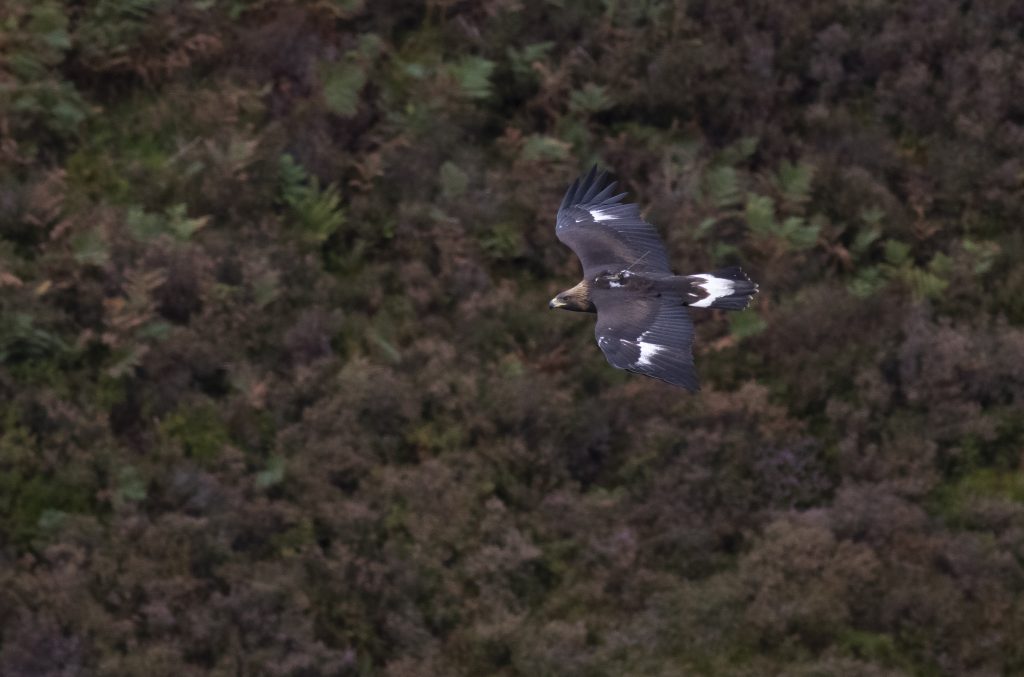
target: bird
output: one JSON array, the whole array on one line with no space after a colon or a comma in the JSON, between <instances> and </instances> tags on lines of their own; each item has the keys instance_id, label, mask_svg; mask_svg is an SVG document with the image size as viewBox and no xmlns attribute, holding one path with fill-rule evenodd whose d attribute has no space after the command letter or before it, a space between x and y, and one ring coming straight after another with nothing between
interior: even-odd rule
<instances>
[{"instance_id":1,"label":"bird","mask_svg":"<svg viewBox=\"0 0 1024 677\"><path fill-rule=\"evenodd\" d=\"M705 273L676 276L669 265L668 253L655 227L642 218L637 204L625 202L628 193L615 193L618 183L596 165L570 185L557 212L555 229L557 238L574 252L582 264L583 278L578 284L557 294L549 303L549 308L596 314L595 340L611 366L652 377L696 393L700 387L692 355L694 327L688 308L744 310L759 288L737 265Z\"/></svg>"}]
</instances>

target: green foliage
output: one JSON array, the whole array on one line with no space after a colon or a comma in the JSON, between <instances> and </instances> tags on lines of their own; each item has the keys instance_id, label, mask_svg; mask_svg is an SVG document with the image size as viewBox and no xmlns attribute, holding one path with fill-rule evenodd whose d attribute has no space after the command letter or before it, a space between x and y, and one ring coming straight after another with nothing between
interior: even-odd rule
<instances>
[{"instance_id":1,"label":"green foliage","mask_svg":"<svg viewBox=\"0 0 1024 677\"><path fill-rule=\"evenodd\" d=\"M89 5L83 13L76 31L76 36L82 47L83 52L82 57L86 62L98 67L111 65L124 58L144 37L150 28L151 16L167 4L164 0L98 0Z\"/></svg>"},{"instance_id":2,"label":"green foliage","mask_svg":"<svg viewBox=\"0 0 1024 677\"><path fill-rule=\"evenodd\" d=\"M909 258L910 248L908 244L895 240L886 240L883 247L885 261L889 264L894 266L898 266L907 262Z\"/></svg>"},{"instance_id":3,"label":"green foliage","mask_svg":"<svg viewBox=\"0 0 1024 677\"><path fill-rule=\"evenodd\" d=\"M347 18L356 15L364 9L366 0L332 0L331 5L332 9L339 18Z\"/></svg>"},{"instance_id":4,"label":"green foliage","mask_svg":"<svg viewBox=\"0 0 1024 677\"><path fill-rule=\"evenodd\" d=\"M719 208L730 208L740 202L742 194L737 170L730 166L717 166L708 171L706 175L707 187L714 205ZM763 205L758 205L758 208L763 208Z\"/></svg>"},{"instance_id":5,"label":"green foliage","mask_svg":"<svg viewBox=\"0 0 1024 677\"><path fill-rule=\"evenodd\" d=\"M781 193L786 201L793 204L802 204L808 200L814 173L814 167L804 162L793 164L784 160L779 167L777 175L777 180Z\"/></svg>"},{"instance_id":6,"label":"green foliage","mask_svg":"<svg viewBox=\"0 0 1024 677\"><path fill-rule=\"evenodd\" d=\"M1019 471L1015 470L1008 471L1004 468L980 467L980 459L976 458L965 466L974 468L961 476L957 481L946 484L934 493L932 510L954 525L970 525L977 522L978 514L993 505L1024 505L1024 479Z\"/></svg>"},{"instance_id":7,"label":"green foliage","mask_svg":"<svg viewBox=\"0 0 1024 677\"><path fill-rule=\"evenodd\" d=\"M977 275L983 275L989 272L995 263L1000 253L1000 247L998 243L990 241L977 241L965 238L962 242L963 247L972 259L972 271Z\"/></svg>"},{"instance_id":8,"label":"green foliage","mask_svg":"<svg viewBox=\"0 0 1024 677\"><path fill-rule=\"evenodd\" d=\"M26 546L65 513L87 513L94 508L88 485L65 467L44 472L39 463L40 451L29 430L17 423L14 416L14 408L6 410L3 435L0 439L0 532L6 543L14 543L21 547Z\"/></svg>"},{"instance_id":9,"label":"green foliage","mask_svg":"<svg viewBox=\"0 0 1024 677\"><path fill-rule=\"evenodd\" d=\"M522 47L510 46L506 48L506 56L515 75L522 79L532 81L538 77L534 65L543 61L554 47L554 42L548 41L528 44Z\"/></svg>"},{"instance_id":10,"label":"green foliage","mask_svg":"<svg viewBox=\"0 0 1024 677\"><path fill-rule=\"evenodd\" d=\"M56 356L70 350L59 336L37 326L33 317L25 313L17 313L9 315L5 314L0 321L0 364L20 360L29 360Z\"/></svg>"},{"instance_id":11,"label":"green foliage","mask_svg":"<svg viewBox=\"0 0 1024 677\"><path fill-rule=\"evenodd\" d=\"M776 214L775 201L770 197L750 193L747 197L745 208L746 222L752 233L759 238L776 241L787 249L798 251L813 247L817 242L820 226L813 221L809 222L803 217L794 215L779 219Z\"/></svg>"},{"instance_id":12,"label":"green foliage","mask_svg":"<svg viewBox=\"0 0 1024 677\"><path fill-rule=\"evenodd\" d=\"M951 270L951 260L944 254L940 252L931 259L925 268L911 267L903 274L907 277L907 282L913 293L920 297L934 299L939 298L949 284L947 277Z\"/></svg>"},{"instance_id":13,"label":"green foliage","mask_svg":"<svg viewBox=\"0 0 1024 677\"><path fill-rule=\"evenodd\" d=\"M490 96L492 92L491 77L495 68L495 63L485 58L476 56L464 56L456 62L448 65L447 70L459 87L463 95L471 99L482 99Z\"/></svg>"},{"instance_id":14,"label":"green foliage","mask_svg":"<svg viewBox=\"0 0 1024 677\"><path fill-rule=\"evenodd\" d=\"M70 243L72 254L76 262L85 265L104 266L109 260L109 249L108 244L102 233L95 229L87 229L77 233L71 238Z\"/></svg>"},{"instance_id":15,"label":"green foliage","mask_svg":"<svg viewBox=\"0 0 1024 677\"><path fill-rule=\"evenodd\" d=\"M136 468L129 466L125 466L118 471L117 488L116 490L118 498L123 501L136 502L144 500L147 496L147 490L145 482Z\"/></svg>"},{"instance_id":16,"label":"green foliage","mask_svg":"<svg viewBox=\"0 0 1024 677\"><path fill-rule=\"evenodd\" d=\"M880 237L882 232L880 228L871 227L860 230L857 234L850 249L853 254L859 257L867 254L872 246Z\"/></svg>"},{"instance_id":17,"label":"green foliage","mask_svg":"<svg viewBox=\"0 0 1024 677\"><path fill-rule=\"evenodd\" d=\"M360 63L346 62L326 64L321 68L321 78L323 82L323 95L327 109L338 116L349 117L355 115L360 98L360 92L366 83L366 73Z\"/></svg>"},{"instance_id":18,"label":"green foliage","mask_svg":"<svg viewBox=\"0 0 1024 677\"><path fill-rule=\"evenodd\" d=\"M513 258L522 254L524 249L521 231L510 223L498 223L480 240L484 250L491 258L498 260Z\"/></svg>"},{"instance_id":19,"label":"green foliage","mask_svg":"<svg viewBox=\"0 0 1024 677\"><path fill-rule=\"evenodd\" d=\"M468 175L454 163L450 161L446 161L441 167L440 174L440 180L443 195L448 199L452 199L457 198L464 194L467 188L469 181Z\"/></svg>"},{"instance_id":20,"label":"green foliage","mask_svg":"<svg viewBox=\"0 0 1024 677\"><path fill-rule=\"evenodd\" d=\"M882 288L886 283L886 277L882 268L878 267L867 267L860 270L857 274L848 284L849 291L860 299L866 299L872 296Z\"/></svg>"},{"instance_id":21,"label":"green foliage","mask_svg":"<svg viewBox=\"0 0 1024 677\"><path fill-rule=\"evenodd\" d=\"M0 54L3 58L0 67L0 116L9 117L14 128L9 131L21 136L21 142L30 148L38 141L52 137L63 138L73 137L90 112L89 107L75 87L55 74L53 69L61 64L72 46L67 12L60 2L44 1L20 5L0 19Z\"/></svg>"},{"instance_id":22,"label":"green foliage","mask_svg":"<svg viewBox=\"0 0 1024 677\"><path fill-rule=\"evenodd\" d=\"M568 157L571 145L550 136L539 134L535 134L526 138L523 144L521 154L522 159L529 162L562 160Z\"/></svg>"},{"instance_id":23,"label":"green foliage","mask_svg":"<svg viewBox=\"0 0 1024 677\"><path fill-rule=\"evenodd\" d=\"M820 213L809 216L805 213L814 174L814 168L806 162L791 163L785 160L770 178L776 196L749 189L759 181L743 166L749 163L758 145L757 137L744 137L718 154L717 160L701 171L702 196L710 215L701 220L696 229L698 236L710 241L715 261L724 261L736 258L741 249L734 243L719 241L723 224L741 220L747 225L750 247L777 259L808 250L818 245L824 218Z\"/></svg>"},{"instance_id":24,"label":"green foliage","mask_svg":"<svg viewBox=\"0 0 1024 677\"><path fill-rule=\"evenodd\" d=\"M981 468L963 478L956 486L954 493L954 500L962 500L981 497L989 497L1000 498L1019 503L1024 503L1024 475L1018 472L1004 472L991 468Z\"/></svg>"},{"instance_id":25,"label":"green foliage","mask_svg":"<svg viewBox=\"0 0 1024 677\"><path fill-rule=\"evenodd\" d=\"M63 479L35 474L28 477L19 472L7 472L0 480L0 508L4 517L0 519L0 529L10 541L23 546L32 540L34 536L50 530L65 513L87 513L94 509L89 495L88 487L75 485Z\"/></svg>"},{"instance_id":26,"label":"green foliage","mask_svg":"<svg viewBox=\"0 0 1024 677\"><path fill-rule=\"evenodd\" d=\"M160 422L160 433L167 441L179 443L187 456L201 463L209 463L217 459L223 452L225 447L230 441L229 433L217 410L211 405L202 405L195 407L185 407L171 414Z\"/></svg>"},{"instance_id":27,"label":"green foliage","mask_svg":"<svg viewBox=\"0 0 1024 677\"><path fill-rule=\"evenodd\" d=\"M874 266L863 267L849 284L849 291L860 298L869 298L890 282L896 281L919 298L938 299L949 285L949 278L952 272L952 260L942 252L937 253L925 266L918 265L911 256L911 247L907 244L895 239L884 240L882 251L884 263ZM868 247L877 239L877 231L872 230L858 242L854 242L853 252L864 256Z\"/></svg>"},{"instance_id":28,"label":"green foliage","mask_svg":"<svg viewBox=\"0 0 1024 677\"><path fill-rule=\"evenodd\" d=\"M569 105L571 111L589 114L597 113L611 108L614 104L605 87L592 83L587 83L583 88L573 91L570 97Z\"/></svg>"},{"instance_id":29,"label":"green foliage","mask_svg":"<svg viewBox=\"0 0 1024 677\"><path fill-rule=\"evenodd\" d=\"M766 322L753 310L748 310L743 312L733 314L729 316L730 322L730 331L732 335L738 339L743 339L757 335L763 332L767 327Z\"/></svg>"},{"instance_id":30,"label":"green foliage","mask_svg":"<svg viewBox=\"0 0 1024 677\"><path fill-rule=\"evenodd\" d=\"M256 484L259 488L266 489L273 487L279 484L284 480L286 472L286 463L283 457L274 455L270 458L265 469L259 472L256 476Z\"/></svg>"},{"instance_id":31,"label":"green foliage","mask_svg":"<svg viewBox=\"0 0 1024 677\"><path fill-rule=\"evenodd\" d=\"M861 630L849 630L843 634L840 640L840 644L851 656L906 671L911 671L913 667L913 661L901 653L894 638L890 635Z\"/></svg>"},{"instance_id":32,"label":"green foliage","mask_svg":"<svg viewBox=\"0 0 1024 677\"><path fill-rule=\"evenodd\" d=\"M186 213L186 204L177 204L167 209L164 214L157 214L145 211L136 207L129 208L125 218L127 227L133 236L144 241L165 235L180 241L187 241L208 222L208 217L189 218Z\"/></svg>"},{"instance_id":33,"label":"green foliage","mask_svg":"<svg viewBox=\"0 0 1024 677\"><path fill-rule=\"evenodd\" d=\"M341 195L336 185L332 184L322 188L318 179L310 176L302 166L296 163L292 157L286 154L280 157L281 199L290 209L298 230L304 240L316 244L324 242L345 223L345 216L341 206Z\"/></svg>"}]
</instances>

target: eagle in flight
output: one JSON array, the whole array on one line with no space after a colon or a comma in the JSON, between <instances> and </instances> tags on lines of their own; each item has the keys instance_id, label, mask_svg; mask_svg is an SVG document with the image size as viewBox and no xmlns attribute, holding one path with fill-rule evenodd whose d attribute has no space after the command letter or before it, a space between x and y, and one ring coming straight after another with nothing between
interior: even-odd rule
<instances>
[{"instance_id":1,"label":"eagle in flight","mask_svg":"<svg viewBox=\"0 0 1024 677\"><path fill-rule=\"evenodd\" d=\"M622 202L627 193L615 193L616 185L604 171L598 173L596 166L569 186L556 217L556 236L574 251L583 266L583 280L551 300L548 307L597 314L595 333L597 342L611 366L650 376L695 392L700 388L692 357L694 327L686 307L743 310L759 289L738 266L695 275L675 276L669 264L666 250L654 226L643 220L637 205Z\"/></svg>"}]
</instances>

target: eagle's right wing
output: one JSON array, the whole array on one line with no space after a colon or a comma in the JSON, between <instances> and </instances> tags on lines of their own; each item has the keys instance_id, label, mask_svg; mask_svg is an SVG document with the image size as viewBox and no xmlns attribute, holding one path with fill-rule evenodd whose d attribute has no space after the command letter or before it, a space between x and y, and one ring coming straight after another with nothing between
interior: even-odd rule
<instances>
[{"instance_id":1,"label":"eagle's right wing","mask_svg":"<svg viewBox=\"0 0 1024 677\"><path fill-rule=\"evenodd\" d=\"M597 310L595 337L608 362L618 368L651 376L694 392L700 389L692 355L694 328L687 310L682 304L682 299L674 294L651 296L629 293L622 290L595 290L591 294Z\"/></svg>"},{"instance_id":2,"label":"eagle's right wing","mask_svg":"<svg viewBox=\"0 0 1024 677\"><path fill-rule=\"evenodd\" d=\"M582 264L585 278L590 279L603 272L616 272L627 268L636 272L671 273L666 250L654 226L643 220L636 204L622 204L626 193L614 194L616 183L603 171L598 174L596 165L585 175L577 179L566 192L558 212L556 222L556 236L576 253Z\"/></svg>"}]
</instances>

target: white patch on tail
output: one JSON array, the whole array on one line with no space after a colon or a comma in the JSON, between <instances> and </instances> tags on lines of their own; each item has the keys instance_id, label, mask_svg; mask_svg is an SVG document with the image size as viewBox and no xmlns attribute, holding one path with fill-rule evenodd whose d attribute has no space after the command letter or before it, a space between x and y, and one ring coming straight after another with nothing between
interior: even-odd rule
<instances>
[{"instance_id":1,"label":"white patch on tail","mask_svg":"<svg viewBox=\"0 0 1024 677\"><path fill-rule=\"evenodd\" d=\"M696 283L707 292L708 296L691 304L694 307L710 307L717 299L724 297L729 296L735 291L735 284L733 280L715 277L709 274L691 275L691 277L704 279L706 282Z\"/></svg>"}]
</instances>

